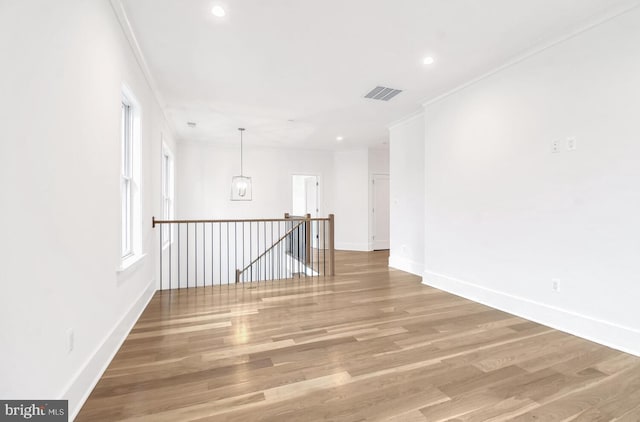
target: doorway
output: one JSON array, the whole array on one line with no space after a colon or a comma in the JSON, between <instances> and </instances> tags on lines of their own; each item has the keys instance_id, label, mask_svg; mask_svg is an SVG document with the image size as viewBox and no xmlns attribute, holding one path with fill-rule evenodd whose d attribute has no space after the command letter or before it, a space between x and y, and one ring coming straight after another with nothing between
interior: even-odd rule
<instances>
[{"instance_id":1,"label":"doorway","mask_svg":"<svg viewBox=\"0 0 640 422\"><path fill-rule=\"evenodd\" d=\"M309 213L313 219L319 217L319 176L315 175L299 175L292 175L292 215L297 216L304 216ZM311 224L312 230L313 247L318 248L320 240L318 230L317 221Z\"/></svg>"},{"instance_id":2,"label":"doorway","mask_svg":"<svg viewBox=\"0 0 640 422\"><path fill-rule=\"evenodd\" d=\"M390 180L388 174L373 174L371 177L371 214L370 218L371 224L371 241L373 250L388 250L390 246Z\"/></svg>"}]
</instances>

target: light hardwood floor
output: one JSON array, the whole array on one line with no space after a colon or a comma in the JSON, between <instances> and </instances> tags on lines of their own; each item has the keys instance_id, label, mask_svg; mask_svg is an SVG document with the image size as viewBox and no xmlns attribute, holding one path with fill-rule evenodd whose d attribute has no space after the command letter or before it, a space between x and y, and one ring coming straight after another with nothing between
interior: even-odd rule
<instances>
[{"instance_id":1,"label":"light hardwood floor","mask_svg":"<svg viewBox=\"0 0 640 422\"><path fill-rule=\"evenodd\" d=\"M331 278L292 280L157 293L98 384L76 420L81 421L343 421L384 420L404 422L421 421L640 421L640 359L420 284L419 277L387 268L387 253L342 253L336 254L338 276Z\"/></svg>"}]
</instances>

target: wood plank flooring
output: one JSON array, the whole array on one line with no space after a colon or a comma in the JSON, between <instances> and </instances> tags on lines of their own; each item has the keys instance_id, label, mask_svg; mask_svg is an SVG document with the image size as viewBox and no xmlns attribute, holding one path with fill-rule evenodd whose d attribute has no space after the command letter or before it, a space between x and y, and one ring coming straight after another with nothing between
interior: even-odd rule
<instances>
[{"instance_id":1,"label":"wood plank flooring","mask_svg":"<svg viewBox=\"0 0 640 422\"><path fill-rule=\"evenodd\" d=\"M330 278L290 280L157 293L80 412L77 421L348 421L381 420L404 422L423 421L640 421L640 359L420 284L419 277L387 268L387 252L340 252L336 257L338 276Z\"/></svg>"}]
</instances>

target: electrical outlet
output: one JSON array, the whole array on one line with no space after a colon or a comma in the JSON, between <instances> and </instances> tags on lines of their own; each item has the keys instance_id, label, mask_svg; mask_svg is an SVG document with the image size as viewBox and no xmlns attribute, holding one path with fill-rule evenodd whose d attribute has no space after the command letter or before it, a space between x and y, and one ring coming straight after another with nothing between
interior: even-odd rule
<instances>
[{"instance_id":1,"label":"electrical outlet","mask_svg":"<svg viewBox=\"0 0 640 422\"><path fill-rule=\"evenodd\" d=\"M577 146L577 141L575 137L568 137L566 141L567 150L571 151L576 150Z\"/></svg>"},{"instance_id":2,"label":"electrical outlet","mask_svg":"<svg viewBox=\"0 0 640 422\"><path fill-rule=\"evenodd\" d=\"M72 329L68 329L67 332L67 352L70 353L73 351L74 347L74 330Z\"/></svg>"},{"instance_id":3,"label":"electrical outlet","mask_svg":"<svg viewBox=\"0 0 640 422\"><path fill-rule=\"evenodd\" d=\"M556 292L560 292L560 279L552 279L552 289Z\"/></svg>"},{"instance_id":4,"label":"electrical outlet","mask_svg":"<svg viewBox=\"0 0 640 422\"><path fill-rule=\"evenodd\" d=\"M551 144L551 152L554 153L560 153L561 149L561 141L558 139L554 140L553 140Z\"/></svg>"}]
</instances>

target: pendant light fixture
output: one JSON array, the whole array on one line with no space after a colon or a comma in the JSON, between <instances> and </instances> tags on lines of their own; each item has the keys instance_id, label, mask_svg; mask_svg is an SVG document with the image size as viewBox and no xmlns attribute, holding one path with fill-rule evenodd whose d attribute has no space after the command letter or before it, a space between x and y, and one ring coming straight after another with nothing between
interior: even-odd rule
<instances>
[{"instance_id":1,"label":"pendant light fixture","mask_svg":"<svg viewBox=\"0 0 640 422\"><path fill-rule=\"evenodd\" d=\"M251 177L243 176L243 132L246 130L243 128L239 128L240 136L240 175L232 177L231 196L231 201L252 201L252 184Z\"/></svg>"}]
</instances>

